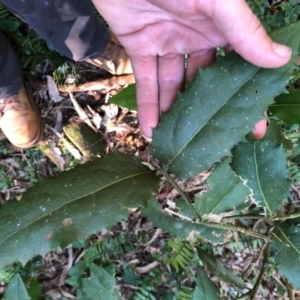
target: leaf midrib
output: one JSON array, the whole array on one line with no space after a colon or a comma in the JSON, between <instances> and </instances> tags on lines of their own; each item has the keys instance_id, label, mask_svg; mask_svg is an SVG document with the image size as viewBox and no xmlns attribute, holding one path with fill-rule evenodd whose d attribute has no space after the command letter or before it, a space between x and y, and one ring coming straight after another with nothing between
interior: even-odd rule
<instances>
[{"instance_id":1,"label":"leaf midrib","mask_svg":"<svg viewBox=\"0 0 300 300\"><path fill-rule=\"evenodd\" d=\"M287 103L283 104L279 103L274 103L276 104L272 104L269 106L270 108L275 107L285 107L296 106L300 106L300 103Z\"/></svg>"},{"instance_id":2,"label":"leaf midrib","mask_svg":"<svg viewBox=\"0 0 300 300\"><path fill-rule=\"evenodd\" d=\"M223 102L223 104L207 118L206 117L206 122L200 127L182 147L177 153L168 163L166 166L168 170L169 167L172 163L183 151L187 146L194 138L207 124L210 119L211 121L212 116L216 114L224 105L228 103L228 102L236 92L252 78L261 68L257 68L248 78L239 85L238 86L230 95L227 100ZM173 150L174 148L174 138L173 140Z\"/></svg>"},{"instance_id":3,"label":"leaf midrib","mask_svg":"<svg viewBox=\"0 0 300 300\"><path fill-rule=\"evenodd\" d=\"M257 160L256 151L256 143L253 143L253 147L254 149L253 153L255 169L256 177L258 185L259 190L265 204L267 209L270 214L272 213L272 210L271 210L266 198L265 198L262 187L261 188L259 173Z\"/></svg>"},{"instance_id":4,"label":"leaf midrib","mask_svg":"<svg viewBox=\"0 0 300 300\"><path fill-rule=\"evenodd\" d=\"M289 245L300 255L300 250L297 249L297 248L286 235L283 230L279 227L277 228L286 240ZM272 235L279 240L281 242L282 242L278 236L274 234Z\"/></svg>"},{"instance_id":5,"label":"leaf midrib","mask_svg":"<svg viewBox=\"0 0 300 300\"><path fill-rule=\"evenodd\" d=\"M146 174L150 174L152 172L146 171L144 172L138 173L121 179L108 184L104 186L97 190L95 190L92 192L88 193L83 196L75 198L72 200L59 206L54 208L54 209L49 212L49 211L45 214L40 217L39 217L28 223L24 226L19 228L15 231L0 241L0 246L7 240L11 237L17 234L21 231L33 224L33 223L38 221L42 219L65 206L66 205L68 205L82 198L100 191L105 189L120 182L142 175Z\"/></svg>"}]
</instances>

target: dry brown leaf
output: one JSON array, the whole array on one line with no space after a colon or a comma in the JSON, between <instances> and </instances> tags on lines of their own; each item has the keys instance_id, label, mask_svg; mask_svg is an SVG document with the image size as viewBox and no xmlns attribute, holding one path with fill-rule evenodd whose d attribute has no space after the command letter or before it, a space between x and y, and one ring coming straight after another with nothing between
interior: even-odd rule
<instances>
[{"instance_id":1,"label":"dry brown leaf","mask_svg":"<svg viewBox=\"0 0 300 300\"><path fill-rule=\"evenodd\" d=\"M59 138L62 142L66 148L72 155L74 158L82 162L84 161L84 160L78 149L77 149L69 142L59 133L53 128L49 126L46 123L46 127L53 131Z\"/></svg>"},{"instance_id":2,"label":"dry brown leaf","mask_svg":"<svg viewBox=\"0 0 300 300\"><path fill-rule=\"evenodd\" d=\"M157 261L155 261L145 266L141 267L136 267L135 270L137 273L142 274L148 273L149 271L155 268L159 265L159 262Z\"/></svg>"},{"instance_id":3,"label":"dry brown leaf","mask_svg":"<svg viewBox=\"0 0 300 300\"><path fill-rule=\"evenodd\" d=\"M69 95L72 102L76 111L78 114L81 120L87 124L89 126L96 132L98 132L97 128L94 126L86 113L81 107L76 100L71 92L69 92Z\"/></svg>"},{"instance_id":4,"label":"dry brown leaf","mask_svg":"<svg viewBox=\"0 0 300 300\"><path fill-rule=\"evenodd\" d=\"M51 100L57 103L62 101L63 97L61 96L60 95L56 84L54 80L51 76L47 75L47 80L48 92Z\"/></svg>"},{"instance_id":5,"label":"dry brown leaf","mask_svg":"<svg viewBox=\"0 0 300 300\"><path fill-rule=\"evenodd\" d=\"M88 105L87 107L90 112L92 116L92 120L96 128L98 129L100 128L102 119L100 115L97 113Z\"/></svg>"},{"instance_id":6,"label":"dry brown leaf","mask_svg":"<svg viewBox=\"0 0 300 300\"><path fill-rule=\"evenodd\" d=\"M65 161L62 155L61 151L54 142L50 141L47 141L43 140L38 143L38 145L40 149L61 171L63 171L65 167Z\"/></svg>"}]
</instances>

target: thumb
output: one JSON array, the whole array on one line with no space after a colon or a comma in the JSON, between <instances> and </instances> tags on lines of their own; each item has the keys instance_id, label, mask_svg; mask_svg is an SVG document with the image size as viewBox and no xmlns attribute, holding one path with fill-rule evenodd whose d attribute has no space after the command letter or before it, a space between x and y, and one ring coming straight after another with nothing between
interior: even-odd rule
<instances>
[{"instance_id":1,"label":"thumb","mask_svg":"<svg viewBox=\"0 0 300 300\"><path fill-rule=\"evenodd\" d=\"M260 22L244 0L232 0L224 2L223 0L214 1L214 6L212 7L211 16L214 23L235 51L248 61L260 67L271 68L277 68L287 63L291 57L291 49L287 46L275 43L268 35Z\"/></svg>"}]
</instances>

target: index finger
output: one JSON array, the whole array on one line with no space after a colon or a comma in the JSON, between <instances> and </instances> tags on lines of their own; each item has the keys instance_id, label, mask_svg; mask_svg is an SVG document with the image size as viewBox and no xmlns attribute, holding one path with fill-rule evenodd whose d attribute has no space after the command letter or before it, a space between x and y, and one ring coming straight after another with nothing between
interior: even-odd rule
<instances>
[{"instance_id":1,"label":"index finger","mask_svg":"<svg viewBox=\"0 0 300 300\"><path fill-rule=\"evenodd\" d=\"M159 96L158 77L157 70L158 64L158 60L157 56L134 56L130 58L134 72L136 84L137 105L138 111L138 116L141 129L144 135L150 138L152 137L152 129L158 126L160 113L159 104Z\"/></svg>"}]
</instances>

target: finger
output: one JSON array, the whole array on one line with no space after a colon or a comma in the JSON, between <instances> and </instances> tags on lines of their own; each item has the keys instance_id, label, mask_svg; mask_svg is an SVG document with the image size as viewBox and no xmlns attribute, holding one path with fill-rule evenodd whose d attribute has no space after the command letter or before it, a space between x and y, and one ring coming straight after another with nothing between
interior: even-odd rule
<instances>
[{"instance_id":1,"label":"finger","mask_svg":"<svg viewBox=\"0 0 300 300\"><path fill-rule=\"evenodd\" d=\"M158 96L158 87L157 64L157 56L138 57L132 56L131 61L135 75L136 85L136 90L137 102L138 116L141 129L144 135L150 138L152 137L152 128L157 127L159 120L159 113L160 115Z\"/></svg>"},{"instance_id":2,"label":"finger","mask_svg":"<svg viewBox=\"0 0 300 300\"><path fill-rule=\"evenodd\" d=\"M204 68L208 67L211 64L215 61L216 57L216 55L215 50L206 50L205 52L192 54L188 57L187 72L187 76L188 82L190 82L196 77L197 71L199 67Z\"/></svg>"},{"instance_id":3,"label":"finger","mask_svg":"<svg viewBox=\"0 0 300 300\"><path fill-rule=\"evenodd\" d=\"M253 13L244 0L235 0L227 1L225 6L222 0L215 1L215 5L211 8L211 16L216 26L232 46L235 51L240 54L243 58L260 67L274 68L279 67L287 63L291 57L291 50L289 47L275 43L271 39L267 34L259 20Z\"/></svg>"},{"instance_id":4,"label":"finger","mask_svg":"<svg viewBox=\"0 0 300 300\"><path fill-rule=\"evenodd\" d=\"M255 140L258 140L263 138L266 132L267 128L267 121L268 120L264 119L262 120L261 120L255 124L255 128L252 132L253 135Z\"/></svg>"},{"instance_id":5,"label":"finger","mask_svg":"<svg viewBox=\"0 0 300 300\"><path fill-rule=\"evenodd\" d=\"M184 84L184 56L179 54L174 55L159 57L158 62L158 71L159 93L159 98L160 110L164 112L169 110L172 105L173 101L175 100L177 91L182 91Z\"/></svg>"}]
</instances>

